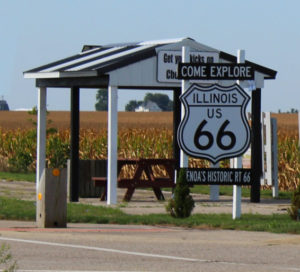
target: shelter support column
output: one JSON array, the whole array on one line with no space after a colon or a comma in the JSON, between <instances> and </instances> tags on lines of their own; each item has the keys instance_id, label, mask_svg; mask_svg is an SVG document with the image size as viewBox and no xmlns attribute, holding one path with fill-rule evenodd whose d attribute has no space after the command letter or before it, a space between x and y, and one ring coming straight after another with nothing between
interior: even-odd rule
<instances>
[{"instance_id":1,"label":"shelter support column","mask_svg":"<svg viewBox=\"0 0 300 272\"><path fill-rule=\"evenodd\" d=\"M262 171L262 148L261 125L261 90L262 89L258 88L252 92L252 133L251 156L251 163L253 183L251 187L251 202L257 203L260 202L260 182Z\"/></svg>"},{"instance_id":2,"label":"shelter support column","mask_svg":"<svg viewBox=\"0 0 300 272\"><path fill-rule=\"evenodd\" d=\"M80 107L80 91L78 87L72 87L71 90L71 138L70 171L70 202L79 202L79 133L80 117L79 113Z\"/></svg>"},{"instance_id":3,"label":"shelter support column","mask_svg":"<svg viewBox=\"0 0 300 272\"><path fill-rule=\"evenodd\" d=\"M177 140L177 133L178 129L181 119L181 103L179 97L181 93L181 88L177 88L173 90L173 156L175 160L175 169L179 169L180 165L180 149Z\"/></svg>"},{"instance_id":4,"label":"shelter support column","mask_svg":"<svg viewBox=\"0 0 300 272\"><path fill-rule=\"evenodd\" d=\"M109 86L108 89L108 152L107 175L108 184L107 189L107 205L117 204L117 169L118 151L117 147L118 127L118 90L117 86Z\"/></svg>"},{"instance_id":5,"label":"shelter support column","mask_svg":"<svg viewBox=\"0 0 300 272\"><path fill-rule=\"evenodd\" d=\"M46 106L46 102L47 98L46 97L47 91L45 87L41 87L39 88L38 89L38 105L37 126L37 156L36 177L36 193L38 190L38 186L44 170L46 166L46 110L47 112Z\"/></svg>"}]
</instances>

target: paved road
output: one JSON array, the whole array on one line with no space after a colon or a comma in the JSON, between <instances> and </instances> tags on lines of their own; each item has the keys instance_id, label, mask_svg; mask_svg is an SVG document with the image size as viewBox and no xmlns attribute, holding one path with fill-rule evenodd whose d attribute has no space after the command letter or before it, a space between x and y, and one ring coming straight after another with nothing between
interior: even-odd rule
<instances>
[{"instance_id":1,"label":"paved road","mask_svg":"<svg viewBox=\"0 0 300 272\"><path fill-rule=\"evenodd\" d=\"M0 240L10 245L13 257L18 261L19 271L181 271L198 271L212 272L227 271L246 272L261 271L265 272L290 271L300 271L300 236L294 235L282 235L256 232L201 230L192 230L179 228L134 226L69 224L67 229L35 229L34 223L6 221L0 221Z\"/></svg>"}]
</instances>

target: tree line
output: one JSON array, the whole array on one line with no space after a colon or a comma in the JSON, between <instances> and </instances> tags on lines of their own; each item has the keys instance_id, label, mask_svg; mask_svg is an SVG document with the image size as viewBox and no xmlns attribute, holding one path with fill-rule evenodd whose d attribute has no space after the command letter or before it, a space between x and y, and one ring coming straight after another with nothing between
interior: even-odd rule
<instances>
[{"instance_id":1,"label":"tree line","mask_svg":"<svg viewBox=\"0 0 300 272\"><path fill-rule=\"evenodd\" d=\"M158 93L152 94L154 93L146 93L144 99L139 101L135 100L131 100L127 103L125 107L125 111L136 111L134 110L143 104L145 105L150 101L156 103L161 110L164 111L172 111L173 109L173 101L171 100L170 99L168 95ZM96 111L107 111L108 109L108 91L105 89L100 89L97 91L96 98L96 102L95 107Z\"/></svg>"}]
</instances>

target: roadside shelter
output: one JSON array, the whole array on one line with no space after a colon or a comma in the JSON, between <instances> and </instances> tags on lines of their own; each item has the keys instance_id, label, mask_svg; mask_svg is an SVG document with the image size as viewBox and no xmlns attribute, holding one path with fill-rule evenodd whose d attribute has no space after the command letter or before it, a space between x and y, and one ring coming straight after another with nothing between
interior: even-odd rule
<instances>
[{"instance_id":1,"label":"roadside shelter","mask_svg":"<svg viewBox=\"0 0 300 272\"><path fill-rule=\"evenodd\" d=\"M117 126L118 122L117 118L118 90L129 89L172 90L174 95L174 155L179 165L179 150L176 138L176 132L181 116L181 108L179 98L181 91L181 80L176 79L177 66L181 59L181 53L182 47L188 47L191 53L190 62L204 62L237 63L237 57L202 44L190 38L181 39L149 41L133 43L126 43L102 45L84 45L82 51L77 54L24 72L24 78L34 78L38 89L38 118L37 169L37 186L46 166L46 100L47 88L71 88L71 94L71 183L71 201L78 201L79 141L79 101L81 88L107 88L109 97L108 130L108 204L116 204L117 158L117 137L118 131ZM245 82L243 87L252 87L252 119L253 137L252 146L256 147L258 151L252 151L252 157L257 159L252 159L252 166L257 168L258 177L254 177L259 180L261 169L261 160L259 151L261 147L261 139L254 134L260 132L260 122L261 90L264 86L264 80L275 79L277 71L246 60L245 62L252 65L255 70L255 80L251 82ZM217 82L222 85L230 85L236 82L227 80ZM208 82L201 82L201 84L211 84Z\"/></svg>"}]
</instances>

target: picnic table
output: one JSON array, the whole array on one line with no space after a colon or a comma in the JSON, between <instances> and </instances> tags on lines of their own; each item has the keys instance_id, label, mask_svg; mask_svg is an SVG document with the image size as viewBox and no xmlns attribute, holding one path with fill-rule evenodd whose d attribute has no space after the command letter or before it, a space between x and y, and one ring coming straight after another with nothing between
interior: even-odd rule
<instances>
[{"instance_id":1,"label":"picnic table","mask_svg":"<svg viewBox=\"0 0 300 272\"><path fill-rule=\"evenodd\" d=\"M164 196L160 188L171 188L175 187L174 175L175 169L175 159L140 159L118 159L118 171L117 188L128 188L123 198L123 201L130 201L134 193L136 188L152 188L158 200L165 200ZM100 197L101 201L106 200L107 196L107 177L92 177L93 182L96 187L102 187L104 188L103 192ZM122 168L127 165L133 165L135 169L132 178L121 178L120 173ZM161 177L154 175L153 166L159 165L165 169L167 176Z\"/></svg>"}]
</instances>

